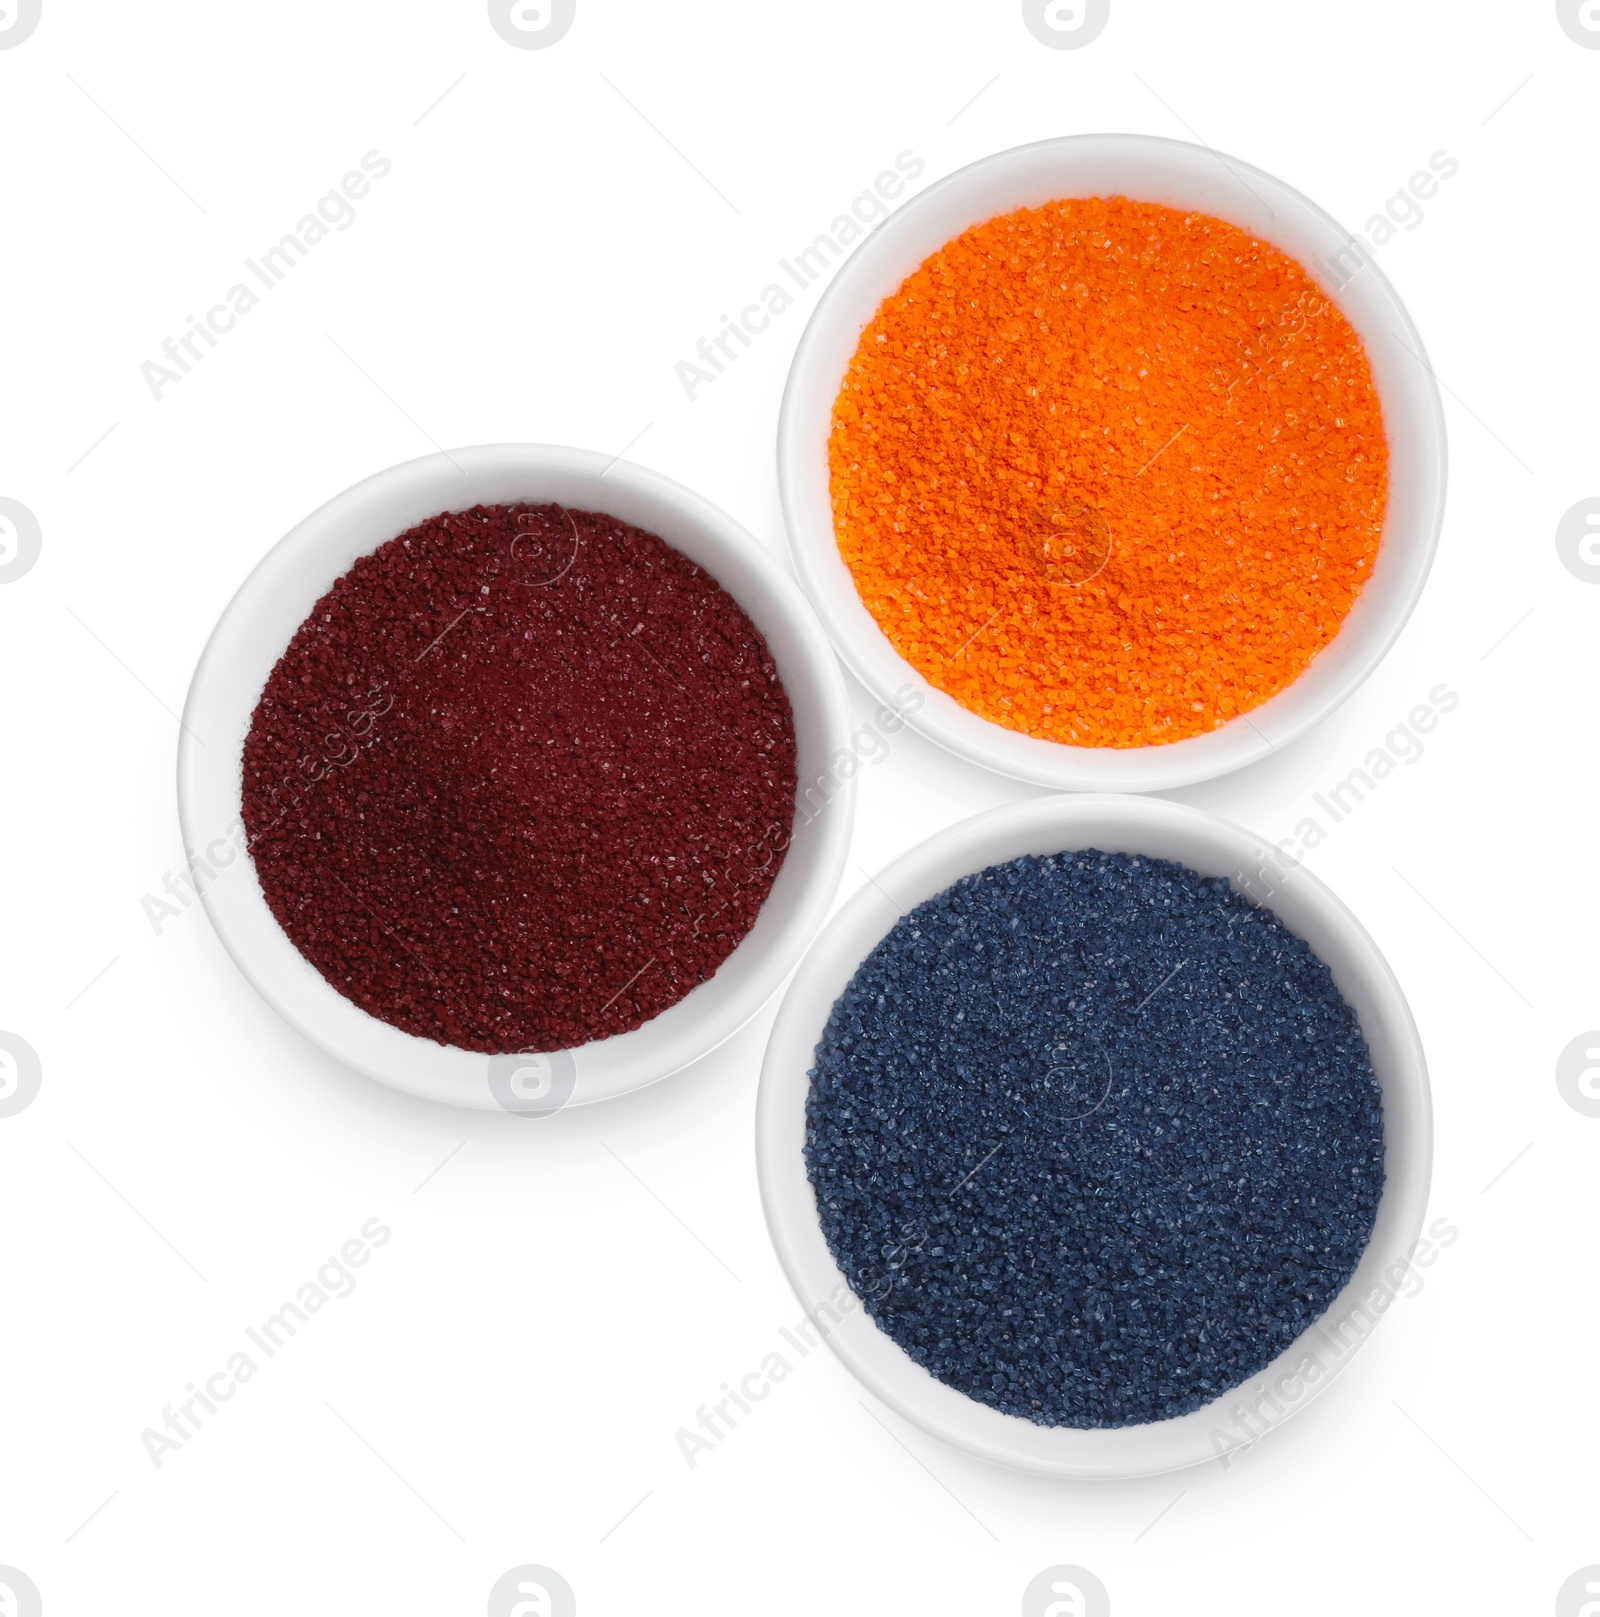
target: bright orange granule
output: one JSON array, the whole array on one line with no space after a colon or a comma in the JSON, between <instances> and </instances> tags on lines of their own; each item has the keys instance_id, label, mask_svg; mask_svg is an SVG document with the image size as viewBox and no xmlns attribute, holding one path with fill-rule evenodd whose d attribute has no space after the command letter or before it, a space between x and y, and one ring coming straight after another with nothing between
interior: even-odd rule
<instances>
[{"instance_id":1,"label":"bright orange granule","mask_svg":"<svg viewBox=\"0 0 1600 1617\"><path fill-rule=\"evenodd\" d=\"M1212 729L1281 691L1333 637L1374 563L1387 502L1387 443L1366 356L1352 327L1294 259L1219 219L1120 198L1062 201L1001 216L967 231L925 261L879 309L863 335L835 405L829 450L837 540L864 602L897 650L931 682L983 718L1035 736L1078 745L1128 747L1170 742Z\"/></svg>"}]
</instances>

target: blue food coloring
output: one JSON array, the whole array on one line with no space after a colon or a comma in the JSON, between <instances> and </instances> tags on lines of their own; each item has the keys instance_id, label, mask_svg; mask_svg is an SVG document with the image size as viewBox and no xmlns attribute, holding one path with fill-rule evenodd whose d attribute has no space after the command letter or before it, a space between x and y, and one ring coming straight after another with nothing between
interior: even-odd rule
<instances>
[{"instance_id":1,"label":"blue food coloring","mask_svg":"<svg viewBox=\"0 0 1600 1617\"><path fill-rule=\"evenodd\" d=\"M817 1050L807 1105L806 1161L826 1240L841 1270L879 1327L940 1381L995 1409L1048 1426L1115 1427L1176 1417L1199 1408L1265 1368L1324 1312L1352 1275L1371 1236L1385 1176L1381 1094L1356 1016L1309 945L1228 885L1172 862L1092 850L1014 860L967 877L906 915L868 956L834 1007Z\"/></svg>"}]
</instances>

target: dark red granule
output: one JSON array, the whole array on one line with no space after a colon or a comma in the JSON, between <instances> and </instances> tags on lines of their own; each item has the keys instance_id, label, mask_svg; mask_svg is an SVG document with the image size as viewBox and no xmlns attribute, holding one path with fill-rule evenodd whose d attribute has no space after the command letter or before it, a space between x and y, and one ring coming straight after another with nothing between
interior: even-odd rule
<instances>
[{"instance_id":1,"label":"dark red granule","mask_svg":"<svg viewBox=\"0 0 1600 1617\"><path fill-rule=\"evenodd\" d=\"M751 928L782 863L793 819L797 769L791 708L761 634L714 578L658 538L603 514L517 504L439 515L364 556L318 602L269 677L243 750L243 815L265 899L290 938L333 987L372 1015L412 1034L486 1053L564 1049L639 1027L707 979Z\"/></svg>"}]
</instances>

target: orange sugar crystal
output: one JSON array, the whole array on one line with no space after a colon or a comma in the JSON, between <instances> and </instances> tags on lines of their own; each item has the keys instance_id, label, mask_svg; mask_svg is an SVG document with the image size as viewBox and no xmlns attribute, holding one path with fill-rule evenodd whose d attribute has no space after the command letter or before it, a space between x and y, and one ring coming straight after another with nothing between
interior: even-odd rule
<instances>
[{"instance_id":1,"label":"orange sugar crystal","mask_svg":"<svg viewBox=\"0 0 1600 1617\"><path fill-rule=\"evenodd\" d=\"M1285 689L1337 632L1375 562L1387 503L1388 455L1380 405L1362 343L1344 316L1292 257L1215 218L1117 197L1061 201L1004 215L968 230L925 261L880 307L863 333L834 407L829 454L836 538L864 603L898 652L930 682L985 719L1040 738L1084 746L1132 747L1177 741L1216 728Z\"/></svg>"}]
</instances>

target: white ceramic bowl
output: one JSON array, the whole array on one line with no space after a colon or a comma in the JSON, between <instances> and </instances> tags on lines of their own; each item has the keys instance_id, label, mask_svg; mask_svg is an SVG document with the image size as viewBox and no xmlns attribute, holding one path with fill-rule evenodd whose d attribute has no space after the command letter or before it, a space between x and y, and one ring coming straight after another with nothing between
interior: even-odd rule
<instances>
[{"instance_id":1,"label":"white ceramic bowl","mask_svg":"<svg viewBox=\"0 0 1600 1617\"><path fill-rule=\"evenodd\" d=\"M361 556L435 513L486 503L545 501L607 513L652 532L704 568L736 599L765 638L792 706L801 786L828 772L830 758L850 741L842 674L810 607L780 566L731 518L680 484L629 463L573 448L511 444L463 449L402 464L368 478L307 517L267 554L228 605L202 655L187 700L178 759L178 797L185 847L217 873L199 872L201 895L218 935L247 978L284 1018L326 1051L358 1070L406 1092L459 1105L537 1115L630 1092L680 1069L731 1036L779 986L822 921L843 869L854 806L852 780L816 794L810 819L797 813L791 846L756 924L709 981L636 1030L531 1062L448 1048L377 1021L334 990L302 956L270 913L248 855L238 852L244 738L269 672L319 597Z\"/></svg>"},{"instance_id":2,"label":"white ceramic bowl","mask_svg":"<svg viewBox=\"0 0 1600 1617\"><path fill-rule=\"evenodd\" d=\"M1423 1049L1401 989L1369 935L1330 890L1303 868L1286 872L1258 837L1215 816L1161 799L1094 795L1040 800L987 812L943 832L893 863L832 918L799 968L775 1022L764 1065L757 1107L757 1162L764 1208L780 1260L804 1308L848 1368L879 1398L926 1431L988 1461L1075 1480L1124 1478L1178 1469L1228 1453L1308 1404L1352 1358L1402 1282L1419 1237L1431 1175L1431 1108ZM1215 1402L1180 1418L1108 1430L1043 1427L979 1403L943 1383L909 1357L857 1303L825 1240L802 1152L806 1134L805 1109L815 1051L832 1008L864 959L906 912L966 875L1015 858L1089 848L1172 859L1209 876L1224 876L1270 909L1328 965L1338 987L1358 1016L1382 1090L1387 1178L1370 1244L1352 1279L1325 1315L1269 1367ZM1303 1367L1306 1354L1318 1360L1315 1374Z\"/></svg>"},{"instance_id":3,"label":"white ceramic bowl","mask_svg":"<svg viewBox=\"0 0 1600 1617\"><path fill-rule=\"evenodd\" d=\"M1446 479L1446 440L1439 395L1419 336L1392 285L1371 261L1341 288L1327 267L1352 237L1310 200L1260 170L1197 146L1146 136L1090 135L1045 141L992 156L947 177L898 210L857 248L821 297L795 354L779 419L778 468L784 518L798 575L847 665L882 701L910 682L926 699L908 722L927 737L962 757L1017 779L1068 790L1152 791L1193 783L1254 762L1308 730L1346 698L1377 665L1406 622L1424 586L1442 522ZM835 542L827 454L832 408L860 336L881 303L933 252L970 227L1006 212L1058 199L1115 194L1202 212L1230 221L1293 256L1317 278L1362 338L1381 400L1390 448L1389 506L1377 564L1338 634L1292 685L1250 713L1202 736L1134 749L1073 747L1024 735L982 719L930 684L899 655L865 607Z\"/></svg>"}]
</instances>

